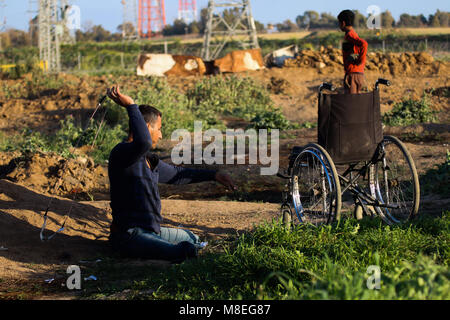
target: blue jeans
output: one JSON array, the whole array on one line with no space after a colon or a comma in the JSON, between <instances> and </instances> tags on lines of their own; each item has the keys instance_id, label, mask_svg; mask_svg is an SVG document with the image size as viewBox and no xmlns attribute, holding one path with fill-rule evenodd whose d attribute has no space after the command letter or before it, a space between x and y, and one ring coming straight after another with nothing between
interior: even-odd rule
<instances>
[{"instance_id":1,"label":"blue jeans","mask_svg":"<svg viewBox=\"0 0 450 320\"><path fill-rule=\"evenodd\" d=\"M136 227L123 232L112 233L110 237L110 241L114 249L127 257L136 258L158 260L165 260L175 263L179 263L189 258L197 257L197 252L200 247L200 238L188 230L162 227L160 234Z\"/></svg>"}]
</instances>

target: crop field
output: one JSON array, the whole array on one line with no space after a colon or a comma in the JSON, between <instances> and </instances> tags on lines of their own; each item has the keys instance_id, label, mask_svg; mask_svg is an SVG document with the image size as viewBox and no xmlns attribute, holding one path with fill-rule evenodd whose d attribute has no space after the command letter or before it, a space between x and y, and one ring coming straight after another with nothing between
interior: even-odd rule
<instances>
[{"instance_id":1,"label":"crop field","mask_svg":"<svg viewBox=\"0 0 450 320\"><path fill-rule=\"evenodd\" d=\"M233 192L212 181L191 185L161 185L163 226L189 228L209 244L196 259L175 265L162 262L125 259L112 252L107 240L111 218L107 161L112 148L128 136L127 112L108 99L90 123L89 118L107 88L117 84L140 104L152 104L163 112L162 141L154 152L170 164L172 148L179 142L170 138L176 128L194 132L194 121L202 121L203 130L214 128L224 133L228 129L280 129L279 160L280 172L288 166L290 149L317 141L317 88L325 81L342 88L343 72L336 43L342 35L312 35L302 33L260 36L264 54L298 39L301 55L287 66L233 74L158 78L136 77L136 57L139 52L161 52L161 43L123 44L106 43L98 44L83 43L62 48L66 72L50 75L43 74L33 59L36 48L7 52L1 57L6 64L14 56L21 65L3 73L0 85L0 274L0 299L206 299L450 299L450 91L448 50L406 51L401 49L384 52L377 50L369 52L366 79L370 90L379 77L390 79L393 86L381 88L381 109L385 135L395 135L404 142L416 164L421 186L421 201L418 218L405 224L389 226L376 216L355 220L352 209L345 213L341 221L322 227L296 224L291 230L281 223L280 209L285 181L274 175L264 176L259 173L264 164L197 164L188 167L221 169L229 173L239 190ZM83 278L95 275L97 281L82 281L82 290L69 290L65 287L68 265L80 265ZM44 244L38 238L47 205L52 198L53 204L48 216L48 230L56 231L70 210L65 230ZM428 44L443 48L449 28L427 30ZM172 53L196 52L202 45L177 39L169 48ZM380 289L368 290L369 266L381 268ZM423 37L425 30L405 30L404 39L409 39L407 34ZM83 58L78 66L77 61L78 51Z\"/></svg>"}]
</instances>

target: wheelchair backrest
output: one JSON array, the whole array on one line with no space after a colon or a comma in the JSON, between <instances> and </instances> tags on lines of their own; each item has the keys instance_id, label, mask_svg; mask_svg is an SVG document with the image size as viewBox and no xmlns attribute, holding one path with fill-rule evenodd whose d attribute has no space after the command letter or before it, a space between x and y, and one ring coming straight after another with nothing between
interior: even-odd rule
<instances>
[{"instance_id":1,"label":"wheelchair backrest","mask_svg":"<svg viewBox=\"0 0 450 320\"><path fill-rule=\"evenodd\" d=\"M371 159L376 149L378 144L382 141L383 137L380 108L380 101L379 90L374 90L373 92L357 94L319 94L318 123L318 143L326 149L335 163L339 164L369 160Z\"/></svg>"}]
</instances>

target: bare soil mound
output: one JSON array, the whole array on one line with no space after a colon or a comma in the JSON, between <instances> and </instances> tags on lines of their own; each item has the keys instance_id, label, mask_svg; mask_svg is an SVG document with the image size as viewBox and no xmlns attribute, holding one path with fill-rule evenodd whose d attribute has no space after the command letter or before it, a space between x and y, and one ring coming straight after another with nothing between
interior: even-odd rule
<instances>
[{"instance_id":1,"label":"bare soil mound","mask_svg":"<svg viewBox=\"0 0 450 320\"><path fill-rule=\"evenodd\" d=\"M89 200L92 193L98 190L108 190L109 186L107 168L95 164L89 157L79 157L75 159L67 159L52 153L38 153L21 155L18 153L2 153L0 156L0 178L4 178L27 186L38 192L42 193L69 197L81 200Z\"/></svg>"},{"instance_id":2,"label":"bare soil mound","mask_svg":"<svg viewBox=\"0 0 450 320\"><path fill-rule=\"evenodd\" d=\"M390 74L394 76L398 75L439 74L446 74L448 71L448 64L443 62L436 61L429 53L425 52L409 53L393 53L369 52L367 56L366 70L370 71L379 72L386 74ZM341 71L343 64L342 51L338 49L330 47L327 48L321 47L319 51L307 50L301 50L295 59L286 59L284 67L313 68L317 69L322 73L332 73L336 71Z\"/></svg>"}]
</instances>

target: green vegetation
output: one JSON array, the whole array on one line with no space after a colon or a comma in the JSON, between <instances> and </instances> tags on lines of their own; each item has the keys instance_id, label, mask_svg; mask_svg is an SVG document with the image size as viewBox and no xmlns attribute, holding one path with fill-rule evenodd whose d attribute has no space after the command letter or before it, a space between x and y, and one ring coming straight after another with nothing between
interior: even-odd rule
<instances>
[{"instance_id":1,"label":"green vegetation","mask_svg":"<svg viewBox=\"0 0 450 320\"><path fill-rule=\"evenodd\" d=\"M149 104L161 110L164 118L163 133L163 138L170 139L172 132L178 129L186 129L192 132L194 128L194 121L202 121L203 131L213 127L222 130L226 130L225 118L230 117L248 123L248 127L259 129L263 128L284 130L296 127L287 120L280 109L276 108L264 86L249 78L243 78L233 76L204 78L198 81L184 94L169 86L166 79L152 77L147 79L141 87L125 87L124 91L133 96L138 104ZM28 130L24 130L23 134L9 138L3 137L0 147L0 151L11 151L15 150L28 151L56 152L65 157L72 157L72 148L92 144L94 137L99 125L98 120L91 123L84 132L80 124L75 124L71 117L61 122L60 130L50 136ZM110 150L128 134L128 117L125 109L116 105L109 98L103 105L107 109L106 122L99 132L95 149L91 150L90 154L96 162L101 163L108 159ZM35 74L27 81L25 86L21 85L9 86L5 83L1 89L7 98L20 98L33 99L43 96L50 90L58 90L63 87L65 82L56 76L43 76L39 74ZM79 138L81 143L76 144Z\"/></svg>"},{"instance_id":2,"label":"green vegetation","mask_svg":"<svg viewBox=\"0 0 450 320\"><path fill-rule=\"evenodd\" d=\"M430 107L428 98L425 93L420 101L414 100L410 98L402 101L394 105L392 111L386 113L382 116L382 120L386 125L393 126L404 126L421 123L428 123L436 121L436 111L433 111Z\"/></svg>"},{"instance_id":3,"label":"green vegetation","mask_svg":"<svg viewBox=\"0 0 450 320\"><path fill-rule=\"evenodd\" d=\"M155 299L450 299L449 268L450 212L445 212L442 218L425 218L403 225L388 227L378 219L347 220L332 226L315 227L308 225L298 225L290 232L278 222L267 223L237 238L210 243L213 248L194 260L162 269L149 266L140 267L127 265L126 270L131 282L118 284L117 280L123 280L124 266L115 259L106 260L84 272L97 275L100 281L94 284L86 283L85 296L92 298L104 298L128 289L131 294L130 298L142 298L139 292L151 292L144 298ZM367 268L372 265L379 266L381 271L380 290L369 290L366 285L368 277Z\"/></svg>"},{"instance_id":4,"label":"green vegetation","mask_svg":"<svg viewBox=\"0 0 450 320\"><path fill-rule=\"evenodd\" d=\"M36 152L54 152L64 157L69 158L75 157L73 147L80 147L86 145L92 145L97 131L98 135L95 141L95 148L88 153L97 163L104 163L108 158L110 152L114 146L127 136L121 125L117 125L113 127L105 124L98 132L99 122L92 121L84 132L80 126L75 125L72 117L69 117L65 120L60 122L62 127L54 134L50 135L46 135L39 132L26 129L21 134L10 137L4 135L0 135L0 151L7 152L7 151Z\"/></svg>"},{"instance_id":5,"label":"green vegetation","mask_svg":"<svg viewBox=\"0 0 450 320\"><path fill-rule=\"evenodd\" d=\"M187 91L186 95L197 118L203 119L207 119L209 125L215 126L221 123L220 117L231 116L249 121L252 128L289 129L291 125L282 113L280 109L275 107L266 88L250 78L242 78L235 76L229 77L217 77L205 78L195 83L194 86Z\"/></svg>"},{"instance_id":6,"label":"green vegetation","mask_svg":"<svg viewBox=\"0 0 450 320\"><path fill-rule=\"evenodd\" d=\"M438 194L442 196L448 196L450 193L450 153L447 149L446 161L441 164L437 165L433 168L429 169L424 175L420 177L420 183L423 194Z\"/></svg>"},{"instance_id":7,"label":"green vegetation","mask_svg":"<svg viewBox=\"0 0 450 320\"><path fill-rule=\"evenodd\" d=\"M170 87L165 79L151 77L142 88L130 88L129 93L136 98L136 102L140 104L150 104L162 111L164 119L163 136L169 139L171 133L177 129L186 129L193 132L194 120L203 122L203 129L216 128L222 130L226 129L224 118L231 117L247 121L250 128L269 128L288 129L293 125L285 118L280 109L276 108L264 86L249 78L242 78L235 76L228 77L216 77L204 78L196 82L183 94ZM115 116L119 119L127 119L124 108L112 112L121 112L124 114Z\"/></svg>"}]
</instances>

